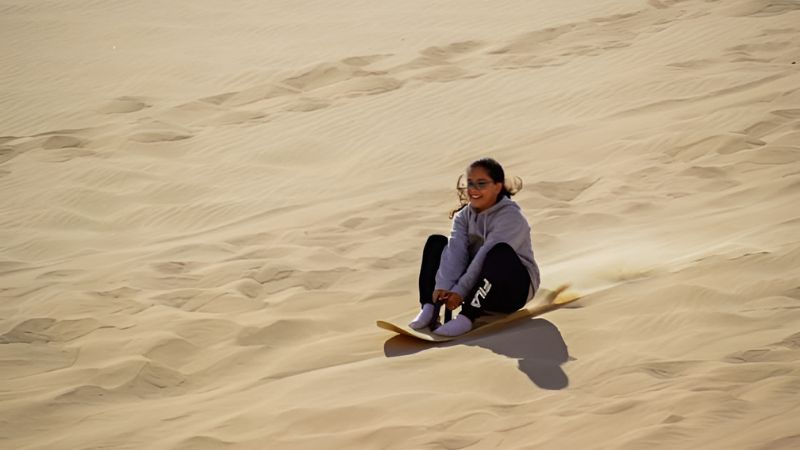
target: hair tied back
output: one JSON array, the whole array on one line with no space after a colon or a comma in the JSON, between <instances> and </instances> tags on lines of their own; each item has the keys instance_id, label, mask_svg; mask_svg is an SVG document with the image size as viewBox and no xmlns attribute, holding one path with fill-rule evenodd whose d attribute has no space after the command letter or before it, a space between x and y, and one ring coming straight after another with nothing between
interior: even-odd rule
<instances>
[{"instance_id":1,"label":"hair tied back","mask_svg":"<svg viewBox=\"0 0 800 450\"><path fill-rule=\"evenodd\" d=\"M511 195L515 195L523 189L523 181L520 177L516 176L512 176L505 179L504 184L506 189Z\"/></svg>"}]
</instances>

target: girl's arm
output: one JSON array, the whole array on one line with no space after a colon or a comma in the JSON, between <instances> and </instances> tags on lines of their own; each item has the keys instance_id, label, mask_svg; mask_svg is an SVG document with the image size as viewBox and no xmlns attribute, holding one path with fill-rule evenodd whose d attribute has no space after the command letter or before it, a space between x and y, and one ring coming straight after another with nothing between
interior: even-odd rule
<instances>
[{"instance_id":1,"label":"girl's arm","mask_svg":"<svg viewBox=\"0 0 800 450\"><path fill-rule=\"evenodd\" d=\"M440 261L440 265L435 278L435 289L440 289L448 291L456 284L466 268L469 262L468 243L468 232L467 213L466 208L458 212L454 218L448 243L444 250Z\"/></svg>"},{"instance_id":2,"label":"girl's arm","mask_svg":"<svg viewBox=\"0 0 800 450\"><path fill-rule=\"evenodd\" d=\"M508 243L514 250L518 249L530 239L530 226L519 210L511 210L503 213L501 217L497 217L492 223L487 235L486 240L477 253L462 276L451 290L465 298L474 287L478 281L486 255L491 248L500 243Z\"/></svg>"}]
</instances>

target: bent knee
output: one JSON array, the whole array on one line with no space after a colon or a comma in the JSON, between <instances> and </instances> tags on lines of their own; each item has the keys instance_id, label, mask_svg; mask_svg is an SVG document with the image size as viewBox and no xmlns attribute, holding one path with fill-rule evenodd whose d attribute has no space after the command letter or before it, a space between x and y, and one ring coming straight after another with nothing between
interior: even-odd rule
<instances>
[{"instance_id":1,"label":"bent knee","mask_svg":"<svg viewBox=\"0 0 800 450\"><path fill-rule=\"evenodd\" d=\"M447 243L448 239L446 236L438 234L432 234L427 238L427 242L442 242Z\"/></svg>"},{"instance_id":2,"label":"bent knee","mask_svg":"<svg viewBox=\"0 0 800 450\"><path fill-rule=\"evenodd\" d=\"M516 256L516 252L508 243L502 242L494 245L487 253L487 258L491 256L505 256L512 255Z\"/></svg>"},{"instance_id":3,"label":"bent knee","mask_svg":"<svg viewBox=\"0 0 800 450\"><path fill-rule=\"evenodd\" d=\"M427 249L437 249L440 251L446 247L448 243L448 238L442 235L435 234L429 236L426 242L425 247Z\"/></svg>"}]
</instances>

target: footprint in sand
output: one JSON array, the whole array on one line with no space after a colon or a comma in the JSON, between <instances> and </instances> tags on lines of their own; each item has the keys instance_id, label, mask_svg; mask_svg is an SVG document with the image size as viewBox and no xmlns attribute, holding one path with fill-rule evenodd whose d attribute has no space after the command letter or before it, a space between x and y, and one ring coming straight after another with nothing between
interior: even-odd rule
<instances>
[{"instance_id":1,"label":"footprint in sand","mask_svg":"<svg viewBox=\"0 0 800 450\"><path fill-rule=\"evenodd\" d=\"M419 56L407 62L392 67L386 70L387 73L396 74L407 72L417 72L429 69L427 77L426 72L413 78L421 79L429 81L446 81L446 79L458 79L462 73L460 67L454 64L453 59L460 56L464 56L477 50L485 46L482 42L476 41L466 41L453 43L443 46L435 46L429 47L421 51ZM449 76L436 75L437 70L442 67L446 67L443 72L450 72ZM455 77L451 76L458 70L459 77Z\"/></svg>"},{"instance_id":2,"label":"footprint in sand","mask_svg":"<svg viewBox=\"0 0 800 450\"><path fill-rule=\"evenodd\" d=\"M684 69L702 69L710 67L719 62L715 59L705 58L702 59L693 59L684 61L680 61L672 63L667 64L668 67L672 67Z\"/></svg>"},{"instance_id":3,"label":"footprint in sand","mask_svg":"<svg viewBox=\"0 0 800 450\"><path fill-rule=\"evenodd\" d=\"M770 349L754 349L750 350L736 352L729 355L724 358L723 361L731 363L749 363L770 361Z\"/></svg>"},{"instance_id":4,"label":"footprint in sand","mask_svg":"<svg viewBox=\"0 0 800 450\"><path fill-rule=\"evenodd\" d=\"M778 116L785 119L800 119L800 108L792 108L790 109L783 109L775 110L771 111L771 114Z\"/></svg>"},{"instance_id":5,"label":"footprint in sand","mask_svg":"<svg viewBox=\"0 0 800 450\"><path fill-rule=\"evenodd\" d=\"M754 137L749 136L745 133L726 133L728 134L713 135L691 143L674 147L664 152L673 158L688 162L703 157L712 152L723 155L730 154L753 149L759 147L764 146L766 143Z\"/></svg>"},{"instance_id":6,"label":"footprint in sand","mask_svg":"<svg viewBox=\"0 0 800 450\"><path fill-rule=\"evenodd\" d=\"M26 320L12 328L10 331L0 336L0 344L5 343L21 343L64 342L69 341L88 334L102 327L98 321L90 318L71 320L58 320L50 318L35 318Z\"/></svg>"},{"instance_id":7,"label":"footprint in sand","mask_svg":"<svg viewBox=\"0 0 800 450\"><path fill-rule=\"evenodd\" d=\"M777 344L791 349L800 349L800 332L791 335L781 341ZM800 288L796 289L800 290Z\"/></svg>"},{"instance_id":8,"label":"footprint in sand","mask_svg":"<svg viewBox=\"0 0 800 450\"><path fill-rule=\"evenodd\" d=\"M485 44L479 41L465 41L461 42L457 42L442 46L435 46L429 47L419 52L424 56L431 59L441 61L448 61L453 58L456 57L471 53L485 46Z\"/></svg>"},{"instance_id":9,"label":"footprint in sand","mask_svg":"<svg viewBox=\"0 0 800 450\"><path fill-rule=\"evenodd\" d=\"M318 270L302 271L289 268L273 267L264 267L247 275L248 278L252 279L261 285L264 293L273 294L284 291L291 288L301 288L307 291L327 289L334 285L341 279L354 271L354 269L343 267L339 267L327 270Z\"/></svg>"},{"instance_id":10,"label":"footprint in sand","mask_svg":"<svg viewBox=\"0 0 800 450\"><path fill-rule=\"evenodd\" d=\"M322 87L348 80L357 74L361 70L342 63L324 63L317 65L310 69L298 75L284 79L282 84L301 91L310 91Z\"/></svg>"},{"instance_id":11,"label":"footprint in sand","mask_svg":"<svg viewBox=\"0 0 800 450\"><path fill-rule=\"evenodd\" d=\"M56 270L45 272L37 276L36 279L50 280L54 280L67 279L71 277L76 277L80 275L85 272L83 270L69 269L64 269L60 270Z\"/></svg>"},{"instance_id":12,"label":"footprint in sand","mask_svg":"<svg viewBox=\"0 0 800 450\"><path fill-rule=\"evenodd\" d=\"M392 56L394 56L390 54L382 54L378 55L373 55L350 57L341 60L342 63L350 66L359 67L364 67L372 64L376 62Z\"/></svg>"},{"instance_id":13,"label":"footprint in sand","mask_svg":"<svg viewBox=\"0 0 800 450\"><path fill-rule=\"evenodd\" d=\"M547 198L565 202L571 202L597 182L597 180L581 179L557 182L549 181L542 181L531 185L534 191Z\"/></svg>"},{"instance_id":14,"label":"footprint in sand","mask_svg":"<svg viewBox=\"0 0 800 450\"><path fill-rule=\"evenodd\" d=\"M221 439L216 437L204 435L205 436L193 436L182 440L173 447L176 450L203 449L214 449L230 447L236 445L236 442Z\"/></svg>"},{"instance_id":15,"label":"footprint in sand","mask_svg":"<svg viewBox=\"0 0 800 450\"><path fill-rule=\"evenodd\" d=\"M73 148L77 148L85 146L87 142L86 140L73 136L67 135L55 135L47 138L41 143L42 148L50 150L54 149Z\"/></svg>"},{"instance_id":16,"label":"footprint in sand","mask_svg":"<svg viewBox=\"0 0 800 450\"><path fill-rule=\"evenodd\" d=\"M436 67L413 76L410 78L413 79L428 82L447 82L480 77L481 73L472 73L458 66L452 65Z\"/></svg>"},{"instance_id":17,"label":"footprint in sand","mask_svg":"<svg viewBox=\"0 0 800 450\"><path fill-rule=\"evenodd\" d=\"M294 102L288 105L284 110L291 112L309 112L318 110L326 108L331 106L331 102L322 99L312 98L299 98Z\"/></svg>"},{"instance_id":18,"label":"footprint in sand","mask_svg":"<svg viewBox=\"0 0 800 450\"><path fill-rule=\"evenodd\" d=\"M219 94L207 97L200 98L199 101L210 104L219 106L225 103L232 97L237 94L234 92L227 92L225 93Z\"/></svg>"},{"instance_id":19,"label":"footprint in sand","mask_svg":"<svg viewBox=\"0 0 800 450\"><path fill-rule=\"evenodd\" d=\"M204 102L216 105L237 106L241 106L284 96L296 94L301 92L297 89L277 83L267 83L258 85L236 92L227 93L201 99Z\"/></svg>"},{"instance_id":20,"label":"footprint in sand","mask_svg":"<svg viewBox=\"0 0 800 450\"><path fill-rule=\"evenodd\" d=\"M198 125L205 126L218 126L237 125L251 123L264 123L269 121L269 115L255 111L233 110L215 116L199 122Z\"/></svg>"},{"instance_id":21,"label":"footprint in sand","mask_svg":"<svg viewBox=\"0 0 800 450\"><path fill-rule=\"evenodd\" d=\"M634 371L642 372L655 378L660 379L667 379L679 377L691 369L699 365L697 361L657 361L640 364L634 367Z\"/></svg>"},{"instance_id":22,"label":"footprint in sand","mask_svg":"<svg viewBox=\"0 0 800 450\"><path fill-rule=\"evenodd\" d=\"M148 108L152 106L152 105L146 102L143 98L137 97L131 97L125 96L117 98L100 108L99 112L107 114L120 114L136 112Z\"/></svg>"},{"instance_id":23,"label":"footprint in sand","mask_svg":"<svg viewBox=\"0 0 800 450\"><path fill-rule=\"evenodd\" d=\"M103 367L87 377L85 384L62 394L58 398L63 401L77 402L108 401L109 397L120 396L134 396L139 398L160 397L179 394L187 383L187 378L181 373L153 361L144 361L140 358L130 358ZM102 386L113 386L108 389Z\"/></svg>"},{"instance_id":24,"label":"footprint in sand","mask_svg":"<svg viewBox=\"0 0 800 450\"><path fill-rule=\"evenodd\" d=\"M795 45L791 40L773 40L767 42L753 43L738 45L725 49L725 55L733 62L759 62L764 63L784 61L786 52L791 52Z\"/></svg>"},{"instance_id":25,"label":"footprint in sand","mask_svg":"<svg viewBox=\"0 0 800 450\"><path fill-rule=\"evenodd\" d=\"M404 84L403 82L387 76L376 75L370 76L359 76L328 87L315 90L315 94L325 98L350 97L356 97L381 94L401 88Z\"/></svg>"},{"instance_id":26,"label":"footprint in sand","mask_svg":"<svg viewBox=\"0 0 800 450\"><path fill-rule=\"evenodd\" d=\"M184 365L191 362L194 356L202 349L181 338L170 338L158 342L142 355L165 366L175 369L179 369Z\"/></svg>"},{"instance_id":27,"label":"footprint in sand","mask_svg":"<svg viewBox=\"0 0 800 450\"><path fill-rule=\"evenodd\" d=\"M0 165L16 157L19 153L13 148L9 146L2 146L0 149Z\"/></svg>"},{"instance_id":28,"label":"footprint in sand","mask_svg":"<svg viewBox=\"0 0 800 450\"><path fill-rule=\"evenodd\" d=\"M532 53L540 49L542 45L548 44L563 35L575 30L578 25L574 24L565 25L538 30L526 33L514 39L505 45L488 52L491 55L500 55L512 53Z\"/></svg>"},{"instance_id":29,"label":"footprint in sand","mask_svg":"<svg viewBox=\"0 0 800 450\"><path fill-rule=\"evenodd\" d=\"M362 217L352 217L340 223L340 226L351 230L359 228L363 224L369 219Z\"/></svg>"},{"instance_id":30,"label":"footprint in sand","mask_svg":"<svg viewBox=\"0 0 800 450\"><path fill-rule=\"evenodd\" d=\"M721 10L726 14L735 17L763 17L780 15L793 12L794 11L800 9L800 4L795 0L749 0L751 1L737 3Z\"/></svg>"},{"instance_id":31,"label":"footprint in sand","mask_svg":"<svg viewBox=\"0 0 800 450\"><path fill-rule=\"evenodd\" d=\"M150 266L155 270L161 274L178 274L189 273L201 266L201 263L180 261L165 261L163 262L159 262L151 263Z\"/></svg>"},{"instance_id":32,"label":"footprint in sand","mask_svg":"<svg viewBox=\"0 0 800 450\"><path fill-rule=\"evenodd\" d=\"M176 141L188 139L193 135L174 131L150 131L148 132L142 132L136 133L130 136L130 140L142 143L152 143Z\"/></svg>"},{"instance_id":33,"label":"footprint in sand","mask_svg":"<svg viewBox=\"0 0 800 450\"><path fill-rule=\"evenodd\" d=\"M149 144L150 143L166 142L184 140L194 136L187 130L175 125L160 121L149 119L141 122L136 128L139 130L134 132L128 137L132 141Z\"/></svg>"},{"instance_id":34,"label":"footprint in sand","mask_svg":"<svg viewBox=\"0 0 800 450\"><path fill-rule=\"evenodd\" d=\"M38 160L48 162L64 162L78 157L91 156L95 154L94 150L87 149L90 141L79 134L87 130L60 130L27 137L9 137L4 140L7 144L0 146L0 165L24 153L30 152Z\"/></svg>"}]
</instances>

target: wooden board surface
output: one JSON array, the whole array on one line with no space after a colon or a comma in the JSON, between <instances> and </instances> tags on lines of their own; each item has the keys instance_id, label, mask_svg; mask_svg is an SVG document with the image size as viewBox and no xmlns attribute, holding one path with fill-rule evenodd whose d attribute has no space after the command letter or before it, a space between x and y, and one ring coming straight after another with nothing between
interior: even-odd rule
<instances>
[{"instance_id":1,"label":"wooden board surface","mask_svg":"<svg viewBox=\"0 0 800 450\"><path fill-rule=\"evenodd\" d=\"M562 296L568 286L562 286L548 294L544 302L535 306L527 307L507 315L484 316L477 320L474 328L467 333L453 337L441 336L434 333L427 328L415 331L406 324L397 324L390 321L378 320L375 324L380 328L418 339L433 342L445 342L472 336L497 329L512 322L529 317L534 317L552 311L579 300L581 296Z\"/></svg>"}]
</instances>

